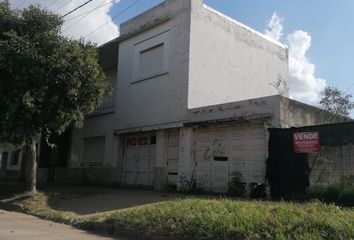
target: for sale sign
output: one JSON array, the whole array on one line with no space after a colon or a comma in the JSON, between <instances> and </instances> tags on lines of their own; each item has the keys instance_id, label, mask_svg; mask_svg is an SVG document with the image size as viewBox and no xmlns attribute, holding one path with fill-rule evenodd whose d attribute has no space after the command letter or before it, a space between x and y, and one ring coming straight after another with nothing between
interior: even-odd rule
<instances>
[{"instance_id":1,"label":"for sale sign","mask_svg":"<svg viewBox=\"0 0 354 240\"><path fill-rule=\"evenodd\" d=\"M293 134L293 140L294 152L297 153L318 153L320 150L320 136L319 132L298 132Z\"/></svg>"}]
</instances>

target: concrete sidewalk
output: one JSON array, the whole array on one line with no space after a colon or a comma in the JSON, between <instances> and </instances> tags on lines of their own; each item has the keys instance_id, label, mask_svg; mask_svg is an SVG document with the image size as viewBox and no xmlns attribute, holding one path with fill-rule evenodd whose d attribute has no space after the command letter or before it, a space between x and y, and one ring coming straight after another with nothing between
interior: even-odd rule
<instances>
[{"instance_id":1,"label":"concrete sidewalk","mask_svg":"<svg viewBox=\"0 0 354 240\"><path fill-rule=\"evenodd\" d=\"M38 218L31 216L19 213L5 211L0 209L0 240L68 240L112 240L118 238L105 237L93 234L83 231L79 230L67 225L55 223L50 221L42 220Z\"/></svg>"}]
</instances>

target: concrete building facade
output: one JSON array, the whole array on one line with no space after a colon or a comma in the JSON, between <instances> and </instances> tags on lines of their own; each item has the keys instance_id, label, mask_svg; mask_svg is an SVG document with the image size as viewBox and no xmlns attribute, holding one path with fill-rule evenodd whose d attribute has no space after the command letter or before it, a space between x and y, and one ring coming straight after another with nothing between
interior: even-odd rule
<instances>
[{"instance_id":1,"label":"concrete building facade","mask_svg":"<svg viewBox=\"0 0 354 240\"><path fill-rule=\"evenodd\" d=\"M120 30L121 36L116 40L107 44L102 48L108 48L112 45L118 45L117 58L117 76L114 112L103 115L98 115L88 118L84 128L74 130L69 165L73 167L88 167L115 168L121 184L153 186L157 189L162 189L169 185L180 185L194 181L207 191L225 191L230 173L236 165L245 164L249 158L254 159L255 176L249 176L249 170L244 170L245 181L263 182L265 158L266 154L265 121L273 122L273 113L256 106L249 106L249 99L261 98L281 93L287 97L288 61L288 49L281 44L268 39L261 34L205 6L200 0L194 1L187 0L179 1L168 0L163 3L121 25ZM217 109L226 103L239 102L241 106L225 113L210 110L206 113L199 109L211 105L218 105ZM245 122L237 120L200 128L197 122L232 118L236 115L250 119ZM230 147L236 149L254 145L246 150L239 157L230 155L230 161L225 158ZM281 81L282 90L275 88L274 83ZM243 163L231 163L231 159L241 159ZM246 136L247 143L235 142ZM272 109L276 116L281 109ZM232 128L233 135L224 135ZM233 140L237 146L231 147ZM251 152L257 156L248 156Z\"/></svg>"},{"instance_id":2,"label":"concrete building facade","mask_svg":"<svg viewBox=\"0 0 354 240\"><path fill-rule=\"evenodd\" d=\"M67 168L55 168L54 181L67 182L83 182L149 186L159 190L171 185L183 189L195 184L206 191L217 192L225 192L233 171L241 172L245 183L264 183L266 170L268 127L297 126L313 124L322 121L320 110L288 99L288 51L287 47L204 5L202 0L167 0L159 5L120 25L120 37L99 47L101 65L115 90L113 96L107 98L103 105L87 117L83 128L72 130ZM306 119L294 115L298 111L305 111L307 115ZM48 170L41 170L46 176Z\"/></svg>"}]
</instances>

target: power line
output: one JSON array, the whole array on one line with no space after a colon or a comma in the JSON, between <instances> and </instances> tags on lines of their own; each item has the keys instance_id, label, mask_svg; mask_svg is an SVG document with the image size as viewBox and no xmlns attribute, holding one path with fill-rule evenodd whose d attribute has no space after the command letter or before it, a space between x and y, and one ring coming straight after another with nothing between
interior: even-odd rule
<instances>
[{"instance_id":1,"label":"power line","mask_svg":"<svg viewBox=\"0 0 354 240\"><path fill-rule=\"evenodd\" d=\"M98 6L88 11L82 13L66 20L65 21L67 22L77 18L88 13L90 13L109 4L113 3L117 0L111 0L108 2L103 4L103 5L101 4Z\"/></svg>"},{"instance_id":2,"label":"power line","mask_svg":"<svg viewBox=\"0 0 354 240\"><path fill-rule=\"evenodd\" d=\"M118 17L123 14L131 8L141 1L142 0L137 0L132 4L130 5L125 9L118 14L112 17L112 20ZM112 21L107 21L107 22L98 27L83 37L85 38L90 35L97 31L99 29L103 27Z\"/></svg>"},{"instance_id":3,"label":"power line","mask_svg":"<svg viewBox=\"0 0 354 240\"><path fill-rule=\"evenodd\" d=\"M80 19L72 24L64 30L61 32L64 33L70 29L75 25L80 22L80 21L86 17L92 12L97 9L102 7L115 1L116 0L112 0L107 3L104 2L99 4L98 6L93 9L89 11L87 11L68 20L65 21L67 22L71 20L80 16L83 16Z\"/></svg>"},{"instance_id":4,"label":"power line","mask_svg":"<svg viewBox=\"0 0 354 240\"><path fill-rule=\"evenodd\" d=\"M89 0L79 6L68 12L62 16L60 17L63 18L79 9L84 6L91 2L92 1L94 0Z\"/></svg>"}]
</instances>

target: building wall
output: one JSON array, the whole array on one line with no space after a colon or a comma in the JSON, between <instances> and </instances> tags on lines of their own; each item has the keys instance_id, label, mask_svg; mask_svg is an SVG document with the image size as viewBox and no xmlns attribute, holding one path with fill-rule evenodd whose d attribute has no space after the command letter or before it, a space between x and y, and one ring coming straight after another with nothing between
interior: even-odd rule
<instances>
[{"instance_id":1,"label":"building wall","mask_svg":"<svg viewBox=\"0 0 354 240\"><path fill-rule=\"evenodd\" d=\"M116 86L117 80L117 66L109 66L104 70L107 80L113 91L94 112L86 117L83 128L77 128L72 130L72 134L70 146L70 152L69 156L68 167L98 167L96 166L105 167L117 167L118 162L117 157L118 152L119 138L114 136L115 114L114 116L115 106L115 99L117 92ZM96 141L98 146L89 146L95 143ZM91 147L92 148L97 147L97 149L87 149ZM85 142L86 144L86 150L85 147ZM102 61L106 59L101 59Z\"/></svg>"},{"instance_id":2,"label":"building wall","mask_svg":"<svg viewBox=\"0 0 354 240\"><path fill-rule=\"evenodd\" d=\"M111 92L98 107L93 114L94 115L100 114L113 112L114 110L116 97L117 79L117 66L115 66L105 70L104 71L106 75L109 86L111 88Z\"/></svg>"},{"instance_id":3,"label":"building wall","mask_svg":"<svg viewBox=\"0 0 354 240\"><path fill-rule=\"evenodd\" d=\"M21 169L22 157L22 153L21 149L18 149L13 146L12 146L9 144L4 144L0 146L0 152L1 150L0 156L1 154L1 160L3 158L2 154L5 152L9 153L8 154L7 162L6 166L6 170L15 171L17 171ZM12 161L14 153L19 150L17 161L17 164L13 164Z\"/></svg>"},{"instance_id":4,"label":"building wall","mask_svg":"<svg viewBox=\"0 0 354 240\"><path fill-rule=\"evenodd\" d=\"M137 127L179 122L185 119L187 104L187 95L189 51L190 9L191 0L176 1L169 0L121 25L120 31L123 39L128 36L119 43L118 92L116 100L116 129L119 130ZM140 76L139 59L140 53L160 44L163 44L163 69L157 73L144 76ZM148 28L150 28L140 32L143 27ZM157 60L151 58L151 64Z\"/></svg>"},{"instance_id":5,"label":"building wall","mask_svg":"<svg viewBox=\"0 0 354 240\"><path fill-rule=\"evenodd\" d=\"M72 133L72 140L70 149L69 162L69 167L87 167L92 166L113 167L117 167L118 162L117 158L118 140L113 134L114 120L114 114L109 114L96 116L86 119L83 128L78 129L74 129ZM101 161L101 158L97 160L95 164L95 159L88 160L83 158L85 149L84 148L85 139L92 138L96 137L104 137L104 152L103 161Z\"/></svg>"},{"instance_id":6,"label":"building wall","mask_svg":"<svg viewBox=\"0 0 354 240\"><path fill-rule=\"evenodd\" d=\"M271 40L244 25L213 10L208 7L196 4L192 11L191 23L190 64L189 79L188 102L188 107L192 108L245 100L279 94L286 96L288 95L287 83L288 81L288 49L281 44Z\"/></svg>"},{"instance_id":7,"label":"building wall","mask_svg":"<svg viewBox=\"0 0 354 240\"><path fill-rule=\"evenodd\" d=\"M284 97L280 97L280 127L284 128L293 127L298 127L315 125L326 124L332 123L345 122L349 120L348 118L336 115L328 112L319 108L306 104L290 99Z\"/></svg>"},{"instance_id":8,"label":"building wall","mask_svg":"<svg viewBox=\"0 0 354 240\"><path fill-rule=\"evenodd\" d=\"M321 147L320 153L316 154L309 154L309 165L312 169L310 176L310 185L313 186L319 185L330 186L336 184L342 183L347 180L345 179L353 181L354 177L354 143L350 143L345 145L339 146L325 146Z\"/></svg>"},{"instance_id":9,"label":"building wall","mask_svg":"<svg viewBox=\"0 0 354 240\"><path fill-rule=\"evenodd\" d=\"M259 118L267 118L267 124L271 127L280 127L280 120L279 122L280 115L280 98L279 94L274 96L264 97L260 98L252 99L236 102L197 108L189 109L188 112L188 123L198 122L211 123L221 121L247 121Z\"/></svg>"},{"instance_id":10,"label":"building wall","mask_svg":"<svg viewBox=\"0 0 354 240\"><path fill-rule=\"evenodd\" d=\"M268 127L278 127L280 112L279 96L271 96L262 98L253 99L237 102L211 106L189 109L188 114L188 121L180 131L179 169L178 176L178 189L183 190L188 189L192 182L206 191L217 192L226 192L234 171L241 173L245 183L265 183L265 166L267 157Z\"/></svg>"}]
</instances>

